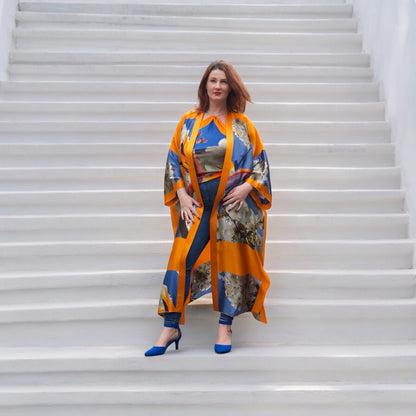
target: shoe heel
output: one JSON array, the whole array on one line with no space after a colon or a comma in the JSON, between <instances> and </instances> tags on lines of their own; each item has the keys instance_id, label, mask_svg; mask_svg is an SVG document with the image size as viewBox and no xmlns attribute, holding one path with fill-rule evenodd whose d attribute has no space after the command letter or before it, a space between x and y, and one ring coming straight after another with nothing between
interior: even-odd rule
<instances>
[{"instance_id":1,"label":"shoe heel","mask_svg":"<svg viewBox=\"0 0 416 416\"><path fill-rule=\"evenodd\" d=\"M179 333L178 337L174 340L175 344L175 349L178 350L179 346L179 342L181 338L182 334L180 328L177 329L179 329Z\"/></svg>"}]
</instances>

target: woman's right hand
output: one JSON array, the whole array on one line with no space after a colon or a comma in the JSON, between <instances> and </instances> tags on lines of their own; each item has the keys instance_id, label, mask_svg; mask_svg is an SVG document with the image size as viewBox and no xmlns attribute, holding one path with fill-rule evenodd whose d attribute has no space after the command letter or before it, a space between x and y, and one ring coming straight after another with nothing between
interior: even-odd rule
<instances>
[{"instance_id":1,"label":"woman's right hand","mask_svg":"<svg viewBox=\"0 0 416 416\"><path fill-rule=\"evenodd\" d=\"M176 192L180 202L181 212L181 218L188 223L190 222L194 223L194 214L198 218L200 218L194 206L201 207L200 203L197 201L187 193L184 187L177 189Z\"/></svg>"}]
</instances>

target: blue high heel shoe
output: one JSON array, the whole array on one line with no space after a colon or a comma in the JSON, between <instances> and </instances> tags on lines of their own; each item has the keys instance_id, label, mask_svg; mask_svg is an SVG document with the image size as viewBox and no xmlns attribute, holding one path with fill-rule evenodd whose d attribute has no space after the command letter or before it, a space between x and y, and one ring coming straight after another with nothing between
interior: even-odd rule
<instances>
[{"instance_id":1,"label":"blue high heel shoe","mask_svg":"<svg viewBox=\"0 0 416 416\"><path fill-rule=\"evenodd\" d=\"M217 354L223 354L228 353L231 351L232 347L232 345L229 345L215 344L214 349ZM229 323L220 321L219 323L226 325L229 325ZM232 333L232 330L229 331Z\"/></svg>"},{"instance_id":2,"label":"blue high heel shoe","mask_svg":"<svg viewBox=\"0 0 416 416\"><path fill-rule=\"evenodd\" d=\"M166 346L153 346L152 348L145 352L144 356L152 356L163 355L166 351L169 346L174 342L175 342L175 349L178 350L179 344L182 334L180 328L176 328L179 330L179 336L174 339L168 342Z\"/></svg>"}]
</instances>

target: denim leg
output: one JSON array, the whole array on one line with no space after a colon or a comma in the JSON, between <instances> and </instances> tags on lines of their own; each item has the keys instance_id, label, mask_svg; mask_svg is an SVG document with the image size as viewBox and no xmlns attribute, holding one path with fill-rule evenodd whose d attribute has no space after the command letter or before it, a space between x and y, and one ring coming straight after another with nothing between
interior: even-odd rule
<instances>
[{"instance_id":1,"label":"denim leg","mask_svg":"<svg viewBox=\"0 0 416 416\"><path fill-rule=\"evenodd\" d=\"M191 271L196 261L203 250L209 241L210 215L211 211L204 209L198 229L193 242L186 258L186 270L185 293L185 300L188 296L188 294L190 285Z\"/></svg>"},{"instance_id":2,"label":"denim leg","mask_svg":"<svg viewBox=\"0 0 416 416\"><path fill-rule=\"evenodd\" d=\"M221 324L228 325L232 325L233 319L233 317L225 314L223 313L220 314L219 323Z\"/></svg>"},{"instance_id":3,"label":"denim leg","mask_svg":"<svg viewBox=\"0 0 416 416\"><path fill-rule=\"evenodd\" d=\"M200 184L201 195L204 203L204 209L197 232L186 259L186 269L185 292L185 300L188 296L190 284L191 271L196 261L209 241L210 237L210 218L219 183L219 178Z\"/></svg>"},{"instance_id":4,"label":"denim leg","mask_svg":"<svg viewBox=\"0 0 416 416\"><path fill-rule=\"evenodd\" d=\"M164 314L164 326L166 327L179 328L179 324L181 317L181 313L177 312L168 312Z\"/></svg>"}]
</instances>

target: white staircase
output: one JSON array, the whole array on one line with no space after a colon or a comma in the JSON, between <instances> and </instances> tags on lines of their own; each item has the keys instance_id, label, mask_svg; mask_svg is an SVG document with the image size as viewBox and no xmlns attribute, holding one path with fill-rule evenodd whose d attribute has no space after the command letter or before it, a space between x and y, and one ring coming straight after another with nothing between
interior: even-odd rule
<instances>
[{"instance_id":1,"label":"white staircase","mask_svg":"<svg viewBox=\"0 0 416 416\"><path fill-rule=\"evenodd\" d=\"M88 0L21 0L18 6L8 81L0 84L0 414L6 416L27 416L232 415L345 416L414 416L416 405L416 310L413 241L409 238L405 196L384 111L370 67L370 57L364 53L351 6L340 0L217 1L213 4L190 1ZM232 354L217 356L213 351L217 318L208 300L189 306L180 349L150 360L142 355L158 336L163 321L156 314L160 286L170 251L172 237L168 211L163 205L162 187L164 164L170 139L182 112L193 108L199 80L209 61L220 58L231 60L244 79L255 103L246 110L260 131L271 162L274 202L269 218L266 263L272 282L266 305L269 325L263 325L247 314L235 319Z\"/></svg>"}]
</instances>

